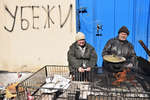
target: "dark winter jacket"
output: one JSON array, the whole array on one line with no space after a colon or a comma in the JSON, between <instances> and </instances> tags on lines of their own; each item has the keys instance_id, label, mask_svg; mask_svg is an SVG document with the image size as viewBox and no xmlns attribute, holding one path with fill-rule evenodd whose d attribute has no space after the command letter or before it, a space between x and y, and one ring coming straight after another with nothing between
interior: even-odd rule
<instances>
[{"instance_id":1,"label":"dark winter jacket","mask_svg":"<svg viewBox=\"0 0 150 100\"><path fill-rule=\"evenodd\" d=\"M83 61L86 62L86 66L89 67L94 68L96 66L97 62L97 55L95 50L94 47L93 48L90 44L86 43L85 46L86 47L84 55L82 56L81 52L78 46L77 42L74 42L70 47L68 52L68 56L67 54L68 58L69 68L71 73L75 73L73 72L78 69L78 68L83 66Z\"/></svg>"},{"instance_id":2,"label":"dark winter jacket","mask_svg":"<svg viewBox=\"0 0 150 100\"><path fill-rule=\"evenodd\" d=\"M114 55L121 56L126 58L126 64L130 64L129 63L133 64L133 66L135 66L136 60L136 53L135 53L133 45L129 42L127 40L123 41L119 40L117 36L116 38L110 39L105 46L102 53L102 56L107 55L112 55L113 54Z\"/></svg>"}]
</instances>

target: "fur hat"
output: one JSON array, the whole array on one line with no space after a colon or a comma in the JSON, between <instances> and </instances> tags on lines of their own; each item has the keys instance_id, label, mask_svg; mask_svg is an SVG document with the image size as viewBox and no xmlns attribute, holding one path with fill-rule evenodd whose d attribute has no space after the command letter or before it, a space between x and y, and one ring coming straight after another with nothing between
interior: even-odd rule
<instances>
[{"instance_id":1,"label":"fur hat","mask_svg":"<svg viewBox=\"0 0 150 100\"><path fill-rule=\"evenodd\" d=\"M76 41L80 40L85 39L85 35L81 32L78 32L75 37L75 38Z\"/></svg>"},{"instance_id":2,"label":"fur hat","mask_svg":"<svg viewBox=\"0 0 150 100\"><path fill-rule=\"evenodd\" d=\"M129 31L127 27L125 26L123 26L119 29L118 34L122 32L127 33L127 35L129 35Z\"/></svg>"}]
</instances>

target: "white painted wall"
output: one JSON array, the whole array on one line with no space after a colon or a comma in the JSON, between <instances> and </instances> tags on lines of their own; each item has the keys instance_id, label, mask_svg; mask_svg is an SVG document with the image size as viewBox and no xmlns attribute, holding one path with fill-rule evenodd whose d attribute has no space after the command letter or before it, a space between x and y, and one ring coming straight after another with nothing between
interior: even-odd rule
<instances>
[{"instance_id":1,"label":"white painted wall","mask_svg":"<svg viewBox=\"0 0 150 100\"><path fill-rule=\"evenodd\" d=\"M14 69L18 67L32 66L36 66L53 65L51 64L58 65L67 65L67 52L72 42L74 42L74 37L76 29L75 16L75 0L0 0L0 69ZM62 28L59 26L66 20L67 16L69 12L69 16L67 20ZM48 18L48 6L49 8L49 19ZM50 27L48 27L48 19L49 23ZM13 24L14 21L14 28L12 28ZM71 7L70 5L72 5L72 9ZM71 10L70 14L69 10ZM15 12L16 10L16 14L15 16ZM13 20L16 19L15 21Z\"/></svg>"}]
</instances>

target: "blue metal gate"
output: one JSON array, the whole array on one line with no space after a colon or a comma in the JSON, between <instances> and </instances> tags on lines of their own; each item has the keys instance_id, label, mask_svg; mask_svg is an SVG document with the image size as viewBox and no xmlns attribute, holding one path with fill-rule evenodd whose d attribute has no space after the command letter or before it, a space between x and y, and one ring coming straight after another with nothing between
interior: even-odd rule
<instances>
[{"instance_id":1,"label":"blue metal gate","mask_svg":"<svg viewBox=\"0 0 150 100\"><path fill-rule=\"evenodd\" d=\"M86 38L87 42L94 46L98 55L98 66L101 66L102 62L102 58L101 54L105 44L108 40L109 39L114 37L118 35L118 31L120 27L124 25L128 27L130 31L130 36L129 34L128 40L134 45L137 56L141 56L147 59L148 59L148 57L146 53L143 48L142 48L138 42L138 40L143 40L143 41L146 45L146 46L150 48L150 0L76 0L77 21L77 31L79 31L83 32L86 36Z\"/></svg>"}]
</instances>

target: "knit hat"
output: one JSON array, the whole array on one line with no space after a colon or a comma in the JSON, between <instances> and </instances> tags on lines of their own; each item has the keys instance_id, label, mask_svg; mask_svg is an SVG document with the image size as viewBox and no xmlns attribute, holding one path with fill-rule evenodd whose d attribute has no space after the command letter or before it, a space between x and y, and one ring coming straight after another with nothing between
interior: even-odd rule
<instances>
[{"instance_id":1,"label":"knit hat","mask_svg":"<svg viewBox=\"0 0 150 100\"><path fill-rule=\"evenodd\" d=\"M129 35L129 31L127 27L125 26L123 26L119 29L118 34L122 32L127 33L127 35Z\"/></svg>"},{"instance_id":2,"label":"knit hat","mask_svg":"<svg viewBox=\"0 0 150 100\"><path fill-rule=\"evenodd\" d=\"M75 37L75 38L76 41L80 40L85 39L85 35L81 32L78 32Z\"/></svg>"}]
</instances>

